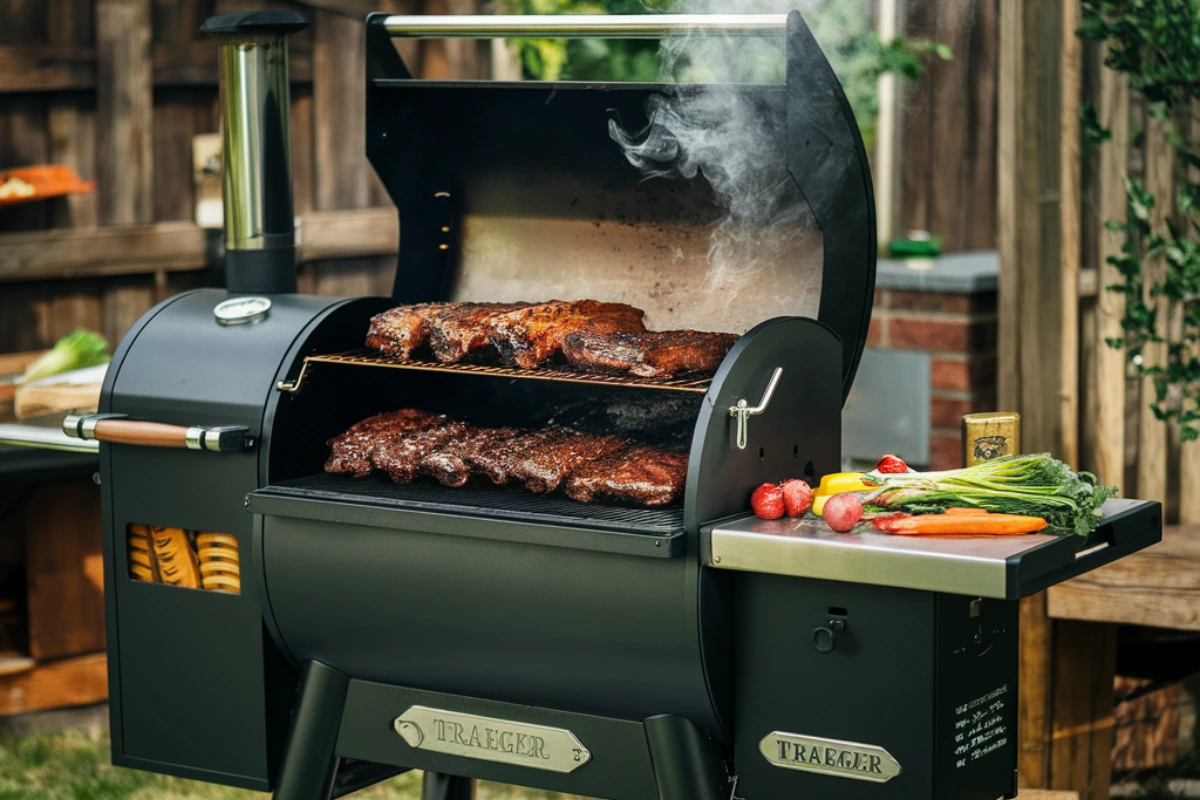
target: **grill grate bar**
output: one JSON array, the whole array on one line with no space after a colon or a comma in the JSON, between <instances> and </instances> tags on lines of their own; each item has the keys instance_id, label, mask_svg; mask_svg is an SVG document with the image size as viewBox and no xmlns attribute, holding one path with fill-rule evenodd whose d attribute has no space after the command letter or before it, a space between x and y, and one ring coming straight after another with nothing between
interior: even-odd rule
<instances>
[{"instance_id":1,"label":"grill grate bar","mask_svg":"<svg viewBox=\"0 0 1200 800\"><path fill-rule=\"evenodd\" d=\"M299 377L292 381L281 382L279 389L287 391L296 391L300 386L310 364L344 364L425 371L459 373L561 382L668 390L703 394L707 392L712 378L644 378L633 376L617 376L588 373L570 370L545 368L525 369L466 363L437 363L379 356L368 350L356 350L343 353L306 356Z\"/></svg>"},{"instance_id":2,"label":"grill grate bar","mask_svg":"<svg viewBox=\"0 0 1200 800\"><path fill-rule=\"evenodd\" d=\"M658 535L674 533L683 530L683 511L681 507L650 508L577 502L561 495L534 495L516 486L498 487L485 482L454 488L423 480L410 484L395 484L382 475L374 474L361 478L321 473L315 475L271 484L274 493L319 499L372 504L462 515L480 516L556 525Z\"/></svg>"}]
</instances>

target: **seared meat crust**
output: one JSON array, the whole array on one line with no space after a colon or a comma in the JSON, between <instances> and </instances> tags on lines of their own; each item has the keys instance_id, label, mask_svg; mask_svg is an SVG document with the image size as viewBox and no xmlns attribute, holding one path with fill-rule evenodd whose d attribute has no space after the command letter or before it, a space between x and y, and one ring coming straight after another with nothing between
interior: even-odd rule
<instances>
[{"instance_id":1,"label":"seared meat crust","mask_svg":"<svg viewBox=\"0 0 1200 800\"><path fill-rule=\"evenodd\" d=\"M429 427L444 421L444 417L413 409L403 409L397 411L382 413L360 421L343 433L328 441L331 453L325 465L325 472L351 474L357 477L365 476L371 471L373 455L380 445L404 434Z\"/></svg>"},{"instance_id":2,"label":"seared meat crust","mask_svg":"<svg viewBox=\"0 0 1200 800\"><path fill-rule=\"evenodd\" d=\"M443 303L426 303L392 308L371 318L366 341L367 346L377 350L387 356L409 359L415 349L426 342L429 336L430 320L446 307Z\"/></svg>"},{"instance_id":3,"label":"seared meat crust","mask_svg":"<svg viewBox=\"0 0 1200 800\"><path fill-rule=\"evenodd\" d=\"M471 434L475 429L467 423L452 421L447 421L428 428L403 434L381 444L375 451L372 457L372 466L386 472L395 483L409 483L413 481L418 471L421 460L429 453L438 447Z\"/></svg>"},{"instance_id":4,"label":"seared meat crust","mask_svg":"<svg viewBox=\"0 0 1200 800\"><path fill-rule=\"evenodd\" d=\"M629 440L622 437L607 435L588 435L564 429L557 429L554 434L540 441L537 447L529 449L525 455L517 461L510 473L511 479L523 481L525 488L536 493L548 493L554 491L572 471L583 465L603 457L627 444Z\"/></svg>"},{"instance_id":5,"label":"seared meat crust","mask_svg":"<svg viewBox=\"0 0 1200 800\"><path fill-rule=\"evenodd\" d=\"M525 431L520 435L497 443L495 447L482 450L467 457L466 461L473 469L486 476L496 485L506 485L517 468L528 455L556 437L561 429L555 427L534 431Z\"/></svg>"},{"instance_id":6,"label":"seared meat crust","mask_svg":"<svg viewBox=\"0 0 1200 800\"><path fill-rule=\"evenodd\" d=\"M600 499L615 499L647 506L667 506L683 499L688 459L686 454L646 445L631 444L605 457L582 466L571 474L565 488L567 496L581 502L594 502Z\"/></svg>"},{"instance_id":7,"label":"seared meat crust","mask_svg":"<svg viewBox=\"0 0 1200 800\"><path fill-rule=\"evenodd\" d=\"M441 362L456 362L473 353L491 345L490 336L494 320L501 315L528 307L527 303L508 304L496 303L465 303L461 304L449 304L431 319L429 341L435 357Z\"/></svg>"},{"instance_id":8,"label":"seared meat crust","mask_svg":"<svg viewBox=\"0 0 1200 800\"><path fill-rule=\"evenodd\" d=\"M636 333L619 332L613 333L574 332L564 338L562 348L568 362L579 369L612 374L629 374L641 377L667 378L684 373L714 373L739 337L733 334L685 330Z\"/></svg>"},{"instance_id":9,"label":"seared meat crust","mask_svg":"<svg viewBox=\"0 0 1200 800\"><path fill-rule=\"evenodd\" d=\"M573 302L553 301L494 315L488 322L491 327L490 340L506 363L524 369L537 368L561 351L564 339L571 334L580 332L595 333L637 332L644 331L644 311L625 304L602 303L592 299Z\"/></svg>"},{"instance_id":10,"label":"seared meat crust","mask_svg":"<svg viewBox=\"0 0 1200 800\"><path fill-rule=\"evenodd\" d=\"M484 457L518 436L527 433L516 428L506 427L495 429L478 429L469 435L444 443L422 458L419 465L420 473L434 477L443 485L457 487L465 485L475 471L471 460Z\"/></svg>"}]
</instances>

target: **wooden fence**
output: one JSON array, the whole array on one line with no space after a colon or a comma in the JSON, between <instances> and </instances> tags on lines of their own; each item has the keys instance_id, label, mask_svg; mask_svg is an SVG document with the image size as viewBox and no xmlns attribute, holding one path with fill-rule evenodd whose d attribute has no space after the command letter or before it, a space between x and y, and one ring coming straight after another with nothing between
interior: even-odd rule
<instances>
[{"instance_id":1,"label":"wooden fence","mask_svg":"<svg viewBox=\"0 0 1200 800\"><path fill-rule=\"evenodd\" d=\"M296 213L302 218L300 291L343 295L386 294L390 289L398 233L395 212L364 157L363 18L373 10L400 13L469 13L478 0L307 0L291 3L274 0L5 0L0 35L0 167L45 162L66 163L97 184L97 192L0 210L0 352L40 349L77 326L101 330L114 342L157 300L209 280L205 233L194 224L192 137L218 131L216 44L198 28L210 14L257 8L294 8L312 20L311 28L292 39L292 124ZM486 50L463 42L407 43L405 56L420 74L430 77L486 77Z\"/></svg>"},{"instance_id":2,"label":"wooden fence","mask_svg":"<svg viewBox=\"0 0 1200 800\"><path fill-rule=\"evenodd\" d=\"M1154 387L1131 371L1123 352L1108 347L1105 339L1121 336L1123 298L1105 288L1121 280L1106 258L1119 252L1122 235L1104 229L1104 220L1126 218L1125 178L1139 176L1155 194L1169 193L1173 170L1163 129L1151 119L1120 76L1104 67L1102 49L1078 39L1080 4L1074 0L1006 0L1001 9L999 111L999 233L1001 264L999 367L1000 406L1023 414L1023 445L1027 451L1047 450L1119 487L1122 495L1163 501L1166 522L1200 523L1200 444L1179 445L1178 431L1156 419L1149 407ZM1113 666L1117 617L1096 612L1114 600L1096 596L1088 613L1069 612L1072 602L1055 600L1070 588L1051 589L1050 607L1069 619L1049 620L1045 594L1026 601L1022 608L1022 657L1021 774L1026 786L1077 789L1084 798L1107 798L1113 737ZM1081 112L1088 102L1095 107L1101 124L1112 130L1112 141L1096 146L1088 143L1081 129ZM1167 627L1173 622L1163 613L1143 623ZM1147 264L1148 274L1162 270L1162 264ZM1165 574L1146 586L1167 585ZM1160 356L1148 347L1146 358Z\"/></svg>"}]
</instances>

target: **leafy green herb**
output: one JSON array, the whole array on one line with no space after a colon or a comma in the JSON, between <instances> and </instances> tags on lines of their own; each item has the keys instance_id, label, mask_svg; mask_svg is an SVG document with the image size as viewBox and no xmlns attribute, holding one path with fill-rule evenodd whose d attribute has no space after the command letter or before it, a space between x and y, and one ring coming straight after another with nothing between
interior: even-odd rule
<instances>
[{"instance_id":1,"label":"leafy green herb","mask_svg":"<svg viewBox=\"0 0 1200 800\"><path fill-rule=\"evenodd\" d=\"M103 335L82 329L78 329L58 340L52 349L29 365L19 382L24 383L61 373L109 362L111 358L107 353L108 343Z\"/></svg>"},{"instance_id":2,"label":"leafy green herb","mask_svg":"<svg viewBox=\"0 0 1200 800\"><path fill-rule=\"evenodd\" d=\"M1067 465L1047 454L1005 456L963 469L938 472L889 474L869 473L869 479L881 487L864 499L864 505L873 510L904 511L910 513L944 513L944 509L955 507L984 509L991 512L1041 517L1048 522L1048 533L1089 535L1099 520L1099 509L1107 498L1115 494L1115 487L1097 485L1095 476L1090 473L1073 471Z\"/></svg>"}]
</instances>

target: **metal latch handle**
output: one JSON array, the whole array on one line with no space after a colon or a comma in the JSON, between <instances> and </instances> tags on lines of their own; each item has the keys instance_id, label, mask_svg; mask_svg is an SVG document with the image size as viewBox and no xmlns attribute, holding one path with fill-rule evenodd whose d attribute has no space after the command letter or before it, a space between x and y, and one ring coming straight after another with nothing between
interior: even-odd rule
<instances>
[{"instance_id":1,"label":"metal latch handle","mask_svg":"<svg viewBox=\"0 0 1200 800\"><path fill-rule=\"evenodd\" d=\"M749 417L759 415L765 412L772 398L783 371L781 367L775 367L767 387L758 405L750 407L745 399L740 399L735 406L729 407L730 416L737 419L736 441L738 449L744 450L747 446Z\"/></svg>"},{"instance_id":2,"label":"metal latch handle","mask_svg":"<svg viewBox=\"0 0 1200 800\"><path fill-rule=\"evenodd\" d=\"M658 14L636 15L570 15L440 15L418 16L391 15L371 20L375 24L381 24L391 37L422 38L497 38L522 37L657 39L676 33L697 34L716 33L747 36L780 35L786 33L787 16L782 14Z\"/></svg>"},{"instance_id":3,"label":"metal latch handle","mask_svg":"<svg viewBox=\"0 0 1200 800\"><path fill-rule=\"evenodd\" d=\"M182 448L215 452L239 452L253 447L253 441L247 426L182 426L128 419L125 414L81 414L71 413L63 420L63 432L70 438L157 447Z\"/></svg>"}]
</instances>

